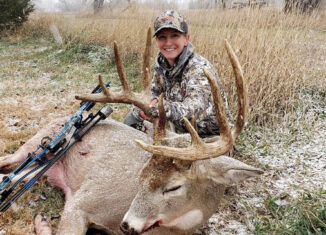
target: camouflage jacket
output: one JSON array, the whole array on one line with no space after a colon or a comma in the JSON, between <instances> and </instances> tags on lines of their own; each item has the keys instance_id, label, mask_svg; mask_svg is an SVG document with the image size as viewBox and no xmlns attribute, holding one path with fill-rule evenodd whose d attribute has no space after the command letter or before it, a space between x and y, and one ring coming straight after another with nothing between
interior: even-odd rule
<instances>
[{"instance_id":1,"label":"camouflage jacket","mask_svg":"<svg viewBox=\"0 0 326 235\"><path fill-rule=\"evenodd\" d=\"M164 107L166 111L168 121L171 121L174 125L177 133L184 133L186 130L183 118L184 116L190 120L194 114L195 116L199 135L206 136L219 134L218 124L217 123L211 93L211 89L208 80L204 74L202 69L205 68L211 72L215 77L220 87L222 97L226 106L227 116L230 124L232 125L232 118L229 110L226 96L219 78L217 72L210 62L201 56L193 52L194 48L190 42L188 45L183 51L172 68L171 69L166 59L159 53L156 59L156 64L154 76L152 83L152 99L157 98L163 91L164 95Z\"/></svg>"}]
</instances>

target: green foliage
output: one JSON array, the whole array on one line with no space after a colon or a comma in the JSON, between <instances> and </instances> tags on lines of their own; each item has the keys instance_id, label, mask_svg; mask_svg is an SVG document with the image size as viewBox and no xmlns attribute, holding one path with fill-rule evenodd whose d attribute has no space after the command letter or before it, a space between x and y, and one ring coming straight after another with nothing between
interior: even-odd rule
<instances>
[{"instance_id":1,"label":"green foliage","mask_svg":"<svg viewBox=\"0 0 326 235\"><path fill-rule=\"evenodd\" d=\"M77 43L79 44L70 44L66 46L63 50L56 54L56 58L59 62L61 67L62 65L77 64L89 64L90 67L92 67L95 73L100 73L104 77L109 77L109 78L115 86L120 86L120 81L119 81L114 57L113 52L110 48L106 47L102 47L97 45L87 44ZM140 72L141 68L140 61L140 56L136 53L130 53L122 59L125 70L126 75L132 89L138 92L141 90L140 76L141 76Z\"/></svg>"},{"instance_id":2,"label":"green foliage","mask_svg":"<svg viewBox=\"0 0 326 235\"><path fill-rule=\"evenodd\" d=\"M107 64L108 57L111 53L107 48L95 45L89 44L83 44L81 43L73 44L72 43L68 45L58 54L58 57L62 62L67 63L86 63L99 64L103 61L105 61L106 66Z\"/></svg>"},{"instance_id":3,"label":"green foliage","mask_svg":"<svg viewBox=\"0 0 326 235\"><path fill-rule=\"evenodd\" d=\"M292 200L288 199L289 195L271 196L265 200L265 206L268 214L256 220L256 224L255 225L257 234L319 234L326 234L326 209L325 205L326 195L326 191L322 191L316 192L303 192L299 197ZM283 204L282 201L289 201Z\"/></svg>"},{"instance_id":4,"label":"green foliage","mask_svg":"<svg viewBox=\"0 0 326 235\"><path fill-rule=\"evenodd\" d=\"M22 25L23 22L27 21L29 14L34 10L34 6L31 2L31 0L0 0L0 31L4 30L5 29L13 29L21 25Z\"/></svg>"}]
</instances>

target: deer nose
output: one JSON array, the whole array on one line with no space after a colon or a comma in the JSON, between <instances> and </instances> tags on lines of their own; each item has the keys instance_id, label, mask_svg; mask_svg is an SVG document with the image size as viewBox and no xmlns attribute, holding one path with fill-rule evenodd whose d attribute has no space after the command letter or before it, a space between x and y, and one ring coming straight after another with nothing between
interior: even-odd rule
<instances>
[{"instance_id":1,"label":"deer nose","mask_svg":"<svg viewBox=\"0 0 326 235\"><path fill-rule=\"evenodd\" d=\"M123 222L122 224L121 222L120 229L124 234L129 235L139 235L139 233L138 232L133 229L135 228L129 228L129 226L127 222Z\"/></svg>"},{"instance_id":2,"label":"deer nose","mask_svg":"<svg viewBox=\"0 0 326 235\"><path fill-rule=\"evenodd\" d=\"M121 222L120 229L121 231L125 233L127 230L128 232L129 226L127 222L123 222L122 224Z\"/></svg>"}]
</instances>

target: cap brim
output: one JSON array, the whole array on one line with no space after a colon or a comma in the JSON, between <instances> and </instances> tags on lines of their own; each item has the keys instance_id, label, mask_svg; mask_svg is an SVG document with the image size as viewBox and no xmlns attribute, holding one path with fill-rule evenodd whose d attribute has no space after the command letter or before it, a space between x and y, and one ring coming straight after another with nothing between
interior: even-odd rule
<instances>
[{"instance_id":1,"label":"cap brim","mask_svg":"<svg viewBox=\"0 0 326 235\"><path fill-rule=\"evenodd\" d=\"M173 26L167 25L169 26L163 26L156 30L153 36L154 38L157 34L157 33L163 29L174 29L182 33L186 33L185 32Z\"/></svg>"}]
</instances>

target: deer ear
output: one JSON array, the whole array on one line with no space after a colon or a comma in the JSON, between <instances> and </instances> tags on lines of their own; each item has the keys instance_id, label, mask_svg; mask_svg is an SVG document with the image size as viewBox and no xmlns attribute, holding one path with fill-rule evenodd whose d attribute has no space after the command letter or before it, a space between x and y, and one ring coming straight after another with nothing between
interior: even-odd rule
<instances>
[{"instance_id":1,"label":"deer ear","mask_svg":"<svg viewBox=\"0 0 326 235\"><path fill-rule=\"evenodd\" d=\"M226 185L228 184L237 183L251 177L256 177L262 174L263 172L262 170L248 165L237 160L226 156L221 156L219 157L205 160L197 161L193 164L192 169L199 178L203 178L210 179L217 183Z\"/></svg>"},{"instance_id":2,"label":"deer ear","mask_svg":"<svg viewBox=\"0 0 326 235\"><path fill-rule=\"evenodd\" d=\"M224 179L230 184L233 183L237 183L245 180L248 178L252 177L256 177L264 173L263 172L263 171L257 168L252 167L248 166L251 168L244 168L230 169L226 171L223 175Z\"/></svg>"}]
</instances>

